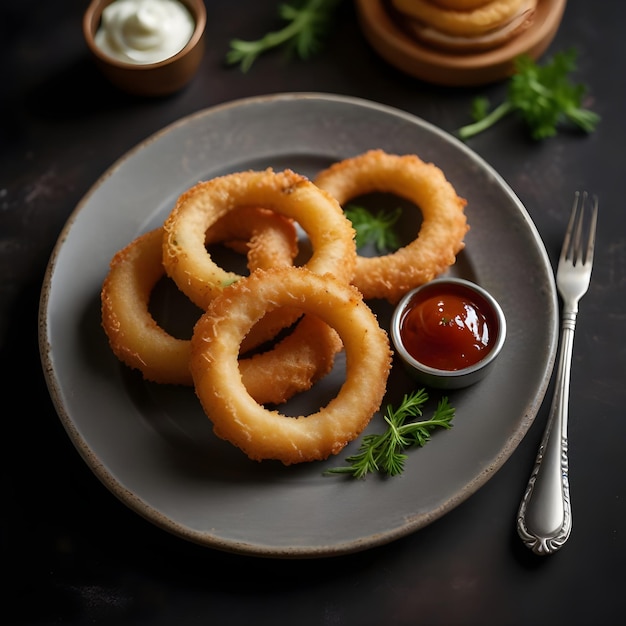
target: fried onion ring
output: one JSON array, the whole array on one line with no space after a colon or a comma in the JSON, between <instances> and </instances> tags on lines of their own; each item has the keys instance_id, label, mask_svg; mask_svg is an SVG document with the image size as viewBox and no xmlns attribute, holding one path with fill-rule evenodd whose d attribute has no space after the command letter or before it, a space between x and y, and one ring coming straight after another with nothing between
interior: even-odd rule
<instances>
[{"instance_id":1,"label":"fried onion ring","mask_svg":"<svg viewBox=\"0 0 626 626\"><path fill-rule=\"evenodd\" d=\"M461 11L475 9L490 3L493 0L431 0L431 2L446 9Z\"/></svg>"},{"instance_id":2,"label":"fried onion ring","mask_svg":"<svg viewBox=\"0 0 626 626\"><path fill-rule=\"evenodd\" d=\"M309 390L319 380L329 373L334 364L334 357L343 347L341 340L335 331L318 317L305 314L288 336L278 343L270 350L239 360L240 369L243 382L250 395L260 404L282 404L298 393Z\"/></svg>"},{"instance_id":3,"label":"fried onion ring","mask_svg":"<svg viewBox=\"0 0 626 626\"><path fill-rule=\"evenodd\" d=\"M206 310L211 300L230 284L240 279L238 274L221 269L212 259L205 247L205 233L217 219L235 208L245 206L257 206L272 210L297 221L311 240L313 252L305 266L321 275L328 272L347 282L351 280L356 260L356 251L353 228L334 198L319 189L306 178L290 170L275 172L269 168L264 171L249 171L230 174L199 183L182 194L164 224L163 262L167 273L182 291L199 307ZM259 265L259 269L266 269L274 265Z\"/></svg>"},{"instance_id":4,"label":"fried onion ring","mask_svg":"<svg viewBox=\"0 0 626 626\"><path fill-rule=\"evenodd\" d=\"M162 262L162 228L157 228L137 238L115 255L103 284L101 295L102 309L102 324L113 352L127 366L141 371L145 379L162 384L194 385L189 368L191 341L174 337L157 324L149 310L150 296L156 284L165 274ZM244 383L258 403L278 404L285 402L295 393L309 389L315 382L331 370L335 354L343 347L335 331L315 318L306 315L291 333L270 350L240 361ZM252 251L266 240L277 243L281 233L287 237L283 244L289 259L290 240L297 235L284 228L280 218L252 209L233 213L232 224L222 223L220 232L211 232L209 239L217 242L218 236L244 238L246 230L252 231L249 247ZM272 227L278 226L278 232L270 228L259 229L268 219Z\"/></svg>"},{"instance_id":5,"label":"fried onion ring","mask_svg":"<svg viewBox=\"0 0 626 626\"><path fill-rule=\"evenodd\" d=\"M162 262L162 228L157 228L138 237L113 256L101 290L101 308L102 326L108 338L111 349L118 359L130 367L141 371L145 379L154 382L187 385L192 383L189 371L190 346L188 340L175 338L159 326L149 311L150 296L156 284L164 274Z\"/></svg>"},{"instance_id":6,"label":"fried onion ring","mask_svg":"<svg viewBox=\"0 0 626 626\"><path fill-rule=\"evenodd\" d=\"M251 270L262 267L271 267L291 264L298 253L298 236L293 220L277 214L271 210L260 208L242 207L234 211L227 212L206 231L205 238L205 245L222 244L241 254L245 254L248 259L248 268Z\"/></svg>"},{"instance_id":7,"label":"fried onion ring","mask_svg":"<svg viewBox=\"0 0 626 626\"><path fill-rule=\"evenodd\" d=\"M373 257L358 256L355 275L352 282L362 293L365 299L386 299L392 303L396 303L405 292L434 278L455 262L457 253L464 247L464 237L469 227L464 212L466 200L459 197L451 184L440 169L431 163L426 163L415 155L392 155L380 150L372 150L355 157L338 162L318 174L314 181L316 185L332 194L343 207L350 198L374 192L392 193L407 199L417 205L422 212L423 220L415 239L407 245L390 254Z\"/></svg>"},{"instance_id":8,"label":"fried onion ring","mask_svg":"<svg viewBox=\"0 0 626 626\"><path fill-rule=\"evenodd\" d=\"M491 31L508 22L516 15L525 0L494 0L483 5L469 10L455 10L443 8L427 0L392 0L394 6L397 10L430 26L449 35L470 36L477 36Z\"/></svg>"},{"instance_id":9,"label":"fried onion ring","mask_svg":"<svg viewBox=\"0 0 626 626\"><path fill-rule=\"evenodd\" d=\"M361 433L381 405L391 364L391 351L387 335L356 289L328 274L321 277L302 266L266 271L258 270L228 287L213 300L194 328L190 366L197 396L212 423L216 435L238 447L252 460L276 459L286 465L325 459L341 450ZM308 313L318 316L337 331L344 345L346 353L346 378L336 397L318 411L307 416L291 417L269 410L258 404L246 389L241 377L237 360L240 342L252 326L268 311L283 306L299 306Z\"/></svg>"},{"instance_id":10,"label":"fried onion ring","mask_svg":"<svg viewBox=\"0 0 626 626\"><path fill-rule=\"evenodd\" d=\"M453 52L473 52L490 50L501 46L522 34L534 24L537 0L524 0L519 10L511 19L492 29L473 36L452 35L439 30L419 20L408 18L404 21L408 32L417 39L435 48Z\"/></svg>"},{"instance_id":11,"label":"fried onion ring","mask_svg":"<svg viewBox=\"0 0 626 626\"><path fill-rule=\"evenodd\" d=\"M220 242L235 251L246 255L248 260L248 269L252 271L257 268L268 268L292 265L298 251L298 236L293 220L268 209L244 207L240 207L225 213L207 229L205 236L205 246ZM242 352L248 352L271 340L284 328L295 322L301 315L300 311L295 310L290 312L281 311L269 314L253 328L242 344Z\"/></svg>"}]
</instances>

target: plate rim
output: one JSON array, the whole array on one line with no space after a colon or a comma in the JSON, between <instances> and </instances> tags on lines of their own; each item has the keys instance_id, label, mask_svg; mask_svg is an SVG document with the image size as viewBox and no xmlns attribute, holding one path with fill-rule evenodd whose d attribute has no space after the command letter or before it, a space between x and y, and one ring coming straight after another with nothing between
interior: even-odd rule
<instances>
[{"instance_id":1,"label":"plate rim","mask_svg":"<svg viewBox=\"0 0 626 626\"><path fill-rule=\"evenodd\" d=\"M415 115L394 107L357 97L315 92L284 93L247 97L209 107L183 117L160 129L126 152L99 177L79 202L66 221L50 256L41 290L39 316L39 347L45 379L56 411L68 435L87 465L107 488L127 506L157 526L182 538L207 547L240 554L280 558L301 558L334 556L376 547L412 533L444 515L473 494L500 468L513 452L532 424L541 405L549 384L555 359L558 336L558 305L555 282L552 273L548 272L553 310L552 325L550 332L551 344L547 349L548 357L542 382L534 398L527 406L528 412L522 419L514 437L509 438L492 465L465 486L464 490L453 495L440 510L433 510L417 526L406 524L378 537L368 537L328 545L280 548L247 542L225 540L182 526L139 498L109 473L101 459L94 455L78 431L62 400L62 386L54 370L49 339L48 308L57 260L77 218L104 181L120 168L130 158L158 139L197 118L211 117L216 112L245 106L299 100L324 101L363 107L404 119L409 123L418 125L464 152L492 177L514 202L531 234L546 267L550 269L550 262L542 240L530 215L517 196L496 170L465 144L429 122Z\"/></svg>"}]
</instances>

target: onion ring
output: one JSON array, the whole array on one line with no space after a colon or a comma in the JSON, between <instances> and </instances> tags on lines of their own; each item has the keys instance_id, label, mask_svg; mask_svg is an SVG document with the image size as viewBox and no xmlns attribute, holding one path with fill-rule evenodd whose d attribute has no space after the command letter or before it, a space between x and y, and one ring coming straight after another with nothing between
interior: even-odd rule
<instances>
[{"instance_id":1,"label":"onion ring","mask_svg":"<svg viewBox=\"0 0 626 626\"><path fill-rule=\"evenodd\" d=\"M175 338L159 326L148 310L150 296L156 284L165 273L161 262L162 228L157 228L138 237L113 256L101 290L101 308L102 326L108 338L111 349L117 358L128 366L141 371L145 379L153 382L186 385L190 385L189 360L190 348L188 340Z\"/></svg>"},{"instance_id":2,"label":"onion ring","mask_svg":"<svg viewBox=\"0 0 626 626\"><path fill-rule=\"evenodd\" d=\"M238 361L243 382L250 395L260 404L282 404L298 393L306 391L316 382L329 373L334 364L334 357L343 347L342 341L333 329L316 316L306 314L298 322L293 331L269 350Z\"/></svg>"},{"instance_id":3,"label":"onion ring","mask_svg":"<svg viewBox=\"0 0 626 626\"><path fill-rule=\"evenodd\" d=\"M194 328L190 366L197 396L212 423L215 434L241 449L252 460L275 459L286 465L324 459L339 452L362 432L382 402L391 365L391 351L387 335L356 289L330 275L318 275L303 267L293 267L266 271L258 270L227 288L213 300ZM317 316L336 330L344 345L346 353L346 378L335 398L317 412L307 416L289 417L259 405L247 391L239 373L237 358L240 342L252 326L268 311L283 306L297 306Z\"/></svg>"},{"instance_id":4,"label":"onion ring","mask_svg":"<svg viewBox=\"0 0 626 626\"><path fill-rule=\"evenodd\" d=\"M371 257L358 256L355 275L352 282L362 293L365 299L385 299L394 304L409 290L431 280L455 262L457 253L464 247L464 237L469 227L464 212L466 200L459 197L440 169L431 163L426 163L415 155L392 155L380 150L372 150L357 156L341 161L320 172L314 180L315 184L333 195L342 206L351 198L373 192L389 192L408 199L419 207L424 218L416 237L412 242L392 253L383 256Z\"/></svg>"},{"instance_id":5,"label":"onion ring","mask_svg":"<svg viewBox=\"0 0 626 626\"><path fill-rule=\"evenodd\" d=\"M306 178L290 170L275 172L269 168L264 171L249 171L230 174L199 183L182 194L164 224L163 264L167 273L182 291L199 307L206 310L211 300L227 286L242 277L234 273L223 270L212 260L205 247L205 233L218 218L237 207L256 206L267 208L297 221L312 241L313 253L305 266L321 275L328 272L347 282L351 280L356 260L356 250L353 228L334 198L319 189ZM266 267L260 264L259 269L266 269L273 264Z\"/></svg>"},{"instance_id":6,"label":"onion ring","mask_svg":"<svg viewBox=\"0 0 626 626\"><path fill-rule=\"evenodd\" d=\"M449 35L417 19L406 18L405 23L406 29L418 40L431 46L445 51L458 52L473 52L490 50L501 46L517 37L531 27L534 22L537 0L525 0L517 13L509 20L495 28L474 36Z\"/></svg>"},{"instance_id":7,"label":"onion ring","mask_svg":"<svg viewBox=\"0 0 626 626\"><path fill-rule=\"evenodd\" d=\"M247 257L249 270L261 267L272 267L280 265L291 264L298 253L298 236L293 220L287 218L267 209L243 207L235 211L231 211L218 220L205 232L205 245L220 243Z\"/></svg>"},{"instance_id":8,"label":"onion ring","mask_svg":"<svg viewBox=\"0 0 626 626\"><path fill-rule=\"evenodd\" d=\"M102 313L102 324L113 352L127 366L142 372L144 379L163 384L194 385L189 368L191 345L189 340L176 338L159 326L149 311L150 297L155 285L165 274L162 262L162 229L158 228L138 237L113 257L109 272L104 280L101 293ZM240 361L244 383L258 402L272 404L285 402L295 393L307 390L333 367L334 356L342 347L340 340L332 329L315 318L306 315L288 335L271 350ZM233 218L221 223L221 232L211 232L209 238L215 242L219 236L242 238L246 230L251 231L250 251L263 244L266 238L276 244L281 235L287 237L283 244L284 251L290 259L291 240L297 234L285 228L281 218L258 209L242 209L232 213ZM259 229L268 219L271 228Z\"/></svg>"},{"instance_id":9,"label":"onion ring","mask_svg":"<svg viewBox=\"0 0 626 626\"><path fill-rule=\"evenodd\" d=\"M512 19L517 13L525 0L495 0L473 9L460 11L443 8L427 0L392 0L394 6L398 11L429 25L438 30L451 35L470 36L480 35L496 28Z\"/></svg>"},{"instance_id":10,"label":"onion ring","mask_svg":"<svg viewBox=\"0 0 626 626\"><path fill-rule=\"evenodd\" d=\"M446 9L452 10L463 11L475 9L490 3L493 0L431 0L432 3Z\"/></svg>"},{"instance_id":11,"label":"onion ring","mask_svg":"<svg viewBox=\"0 0 626 626\"><path fill-rule=\"evenodd\" d=\"M205 236L205 246L217 243L222 243L239 253L246 254L248 269L279 267L292 264L298 252L298 236L293 220L268 209L244 207L240 207L224 214L207 229ZM289 312L282 311L269 314L253 328L242 344L242 353L256 349L260 345L271 340L284 328L295 322L301 315L300 311L294 310Z\"/></svg>"}]
</instances>

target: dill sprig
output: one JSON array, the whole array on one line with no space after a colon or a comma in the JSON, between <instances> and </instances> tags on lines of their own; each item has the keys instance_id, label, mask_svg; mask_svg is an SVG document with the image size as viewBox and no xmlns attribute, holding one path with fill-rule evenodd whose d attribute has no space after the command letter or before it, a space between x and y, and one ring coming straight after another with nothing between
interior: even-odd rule
<instances>
[{"instance_id":1,"label":"dill sprig","mask_svg":"<svg viewBox=\"0 0 626 626\"><path fill-rule=\"evenodd\" d=\"M430 439L432 431L438 427L451 429L455 411L446 397L440 399L431 419L416 421L406 421L422 415L422 409L428 398L427 392L423 389L405 395L397 408L387 405L384 418L388 425L387 430L380 434L365 435L356 454L347 457L348 466L335 467L325 471L324 475L339 474L348 474L355 478L363 478L369 473L376 472L390 476L398 475L404 471L405 462L408 457L404 451L410 448L424 446Z\"/></svg>"},{"instance_id":2,"label":"dill sprig","mask_svg":"<svg viewBox=\"0 0 626 626\"><path fill-rule=\"evenodd\" d=\"M285 45L289 46L301 59L305 60L317 53L321 46L322 40L328 33L335 7L340 0L305 0L304 2L278 5L279 16L288 23L281 29L267 33L259 39L250 41L234 38L230 43L230 49L226 57L227 64L239 64L240 68L244 73L248 71L257 58L266 51Z\"/></svg>"}]
</instances>

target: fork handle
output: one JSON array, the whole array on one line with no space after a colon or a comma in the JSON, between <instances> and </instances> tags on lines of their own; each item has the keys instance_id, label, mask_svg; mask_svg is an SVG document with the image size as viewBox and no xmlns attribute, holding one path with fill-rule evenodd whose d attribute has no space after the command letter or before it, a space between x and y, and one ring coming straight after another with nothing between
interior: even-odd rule
<instances>
[{"instance_id":1,"label":"fork handle","mask_svg":"<svg viewBox=\"0 0 626 626\"><path fill-rule=\"evenodd\" d=\"M576 315L576 310L571 310L563 314L562 323L562 332L554 394L546 427L531 475L519 508L517 520L518 533L525 545L538 555L547 555L556 552L567 540L570 534L572 523L568 473L568 442L567 429L570 376Z\"/></svg>"}]
</instances>

